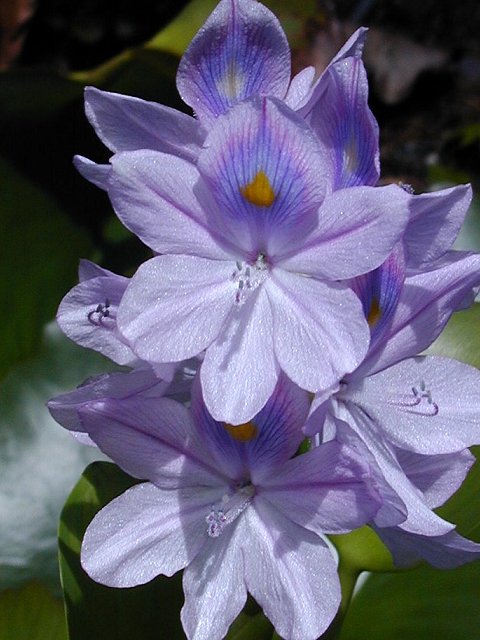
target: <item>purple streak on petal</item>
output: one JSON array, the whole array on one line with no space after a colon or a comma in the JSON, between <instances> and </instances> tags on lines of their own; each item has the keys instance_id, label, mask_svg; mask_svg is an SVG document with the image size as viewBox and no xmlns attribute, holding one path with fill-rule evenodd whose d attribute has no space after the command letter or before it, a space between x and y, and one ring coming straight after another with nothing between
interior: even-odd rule
<instances>
[{"instance_id":1,"label":"purple streak on petal","mask_svg":"<svg viewBox=\"0 0 480 640\"><path fill-rule=\"evenodd\" d=\"M296 248L277 262L282 268L330 280L351 278L376 268L386 260L396 243L400 240L408 220L408 202L411 197L395 184L385 187L353 187L336 191L326 197L319 211L317 228L303 240L303 245L300 250Z\"/></svg>"},{"instance_id":2,"label":"purple streak on petal","mask_svg":"<svg viewBox=\"0 0 480 640\"><path fill-rule=\"evenodd\" d=\"M352 377L358 379L382 370L403 359L416 355L427 348L438 336L454 311L465 302L474 287L480 285L480 256L462 252L451 252L444 258L442 266L434 270L406 278L402 293L388 330L371 348L365 361Z\"/></svg>"},{"instance_id":3,"label":"purple streak on petal","mask_svg":"<svg viewBox=\"0 0 480 640\"><path fill-rule=\"evenodd\" d=\"M202 122L209 123L238 102L258 94L275 96L281 98L285 96L290 78L290 51L286 37L278 20L265 6L251 0L222 0L190 44L180 63L177 76L177 86L182 99L192 107Z\"/></svg>"},{"instance_id":4,"label":"purple streak on petal","mask_svg":"<svg viewBox=\"0 0 480 640\"><path fill-rule=\"evenodd\" d=\"M475 463L475 458L468 449L451 454L431 455L416 454L406 450L396 449L396 456L401 466L413 484L421 490L429 507L436 508L440 506L445 502L459 489L471 467Z\"/></svg>"},{"instance_id":5,"label":"purple streak on petal","mask_svg":"<svg viewBox=\"0 0 480 640\"><path fill-rule=\"evenodd\" d=\"M194 255L221 259L229 256L215 240L215 229L210 228L205 213L194 194L194 188L200 176L194 165L180 158L149 150L141 150L117 155L113 158L108 190L114 208L121 221L143 241L156 252Z\"/></svg>"},{"instance_id":6,"label":"purple streak on petal","mask_svg":"<svg viewBox=\"0 0 480 640\"><path fill-rule=\"evenodd\" d=\"M285 375L281 375L273 393L265 406L250 422L238 427L215 421L208 412L202 398L200 385L197 380L192 393L192 410L199 437L204 440L220 469L238 481L249 477L255 484L259 478L272 473L272 470L292 457L303 439L302 427L308 414L309 402L307 394L291 382Z\"/></svg>"},{"instance_id":7,"label":"purple streak on petal","mask_svg":"<svg viewBox=\"0 0 480 640\"><path fill-rule=\"evenodd\" d=\"M322 99L311 112L308 118L308 122L322 143L330 152L333 180L331 185L333 190L354 186L368 185L373 186L377 184L380 172L379 155L378 125L368 106L368 82L362 61L358 58L350 57L331 66Z\"/></svg>"},{"instance_id":8,"label":"purple streak on petal","mask_svg":"<svg viewBox=\"0 0 480 640\"><path fill-rule=\"evenodd\" d=\"M255 508L249 509L245 516L248 528L248 543L243 545L245 568L245 580L247 588L271 621L279 635L290 640L314 640L323 634L336 614L340 600L340 589L335 559L325 543L315 534L296 524L262 499L255 498Z\"/></svg>"},{"instance_id":9,"label":"purple streak on petal","mask_svg":"<svg viewBox=\"0 0 480 640\"><path fill-rule=\"evenodd\" d=\"M407 254L407 266L412 272L425 270L427 268L450 249L457 236L464 219L472 198L472 191L470 185L461 185L455 187L434 192L413 196L410 203L411 213L411 220L406 230L404 238Z\"/></svg>"},{"instance_id":10,"label":"purple streak on petal","mask_svg":"<svg viewBox=\"0 0 480 640\"><path fill-rule=\"evenodd\" d=\"M99 90L93 87L85 87L85 105L86 115L102 142L113 152L130 151L141 149L151 149L171 154L195 162L206 134L200 124L192 117L169 107L137 98Z\"/></svg>"},{"instance_id":11,"label":"purple streak on petal","mask_svg":"<svg viewBox=\"0 0 480 640\"><path fill-rule=\"evenodd\" d=\"M335 283L328 285L314 279L275 269L266 287L273 312L275 353L281 367L289 377L301 387L314 392L318 390L333 387L346 373L355 369L363 359L368 348L369 330L357 298L346 286Z\"/></svg>"},{"instance_id":12,"label":"purple streak on petal","mask_svg":"<svg viewBox=\"0 0 480 640\"><path fill-rule=\"evenodd\" d=\"M374 518L381 504L380 495L376 489L374 479L366 463L350 449L335 442L329 442L287 462L273 474L265 475L259 479L258 495L272 504L290 520L317 533L344 533L364 525Z\"/></svg>"},{"instance_id":13,"label":"purple streak on petal","mask_svg":"<svg viewBox=\"0 0 480 640\"><path fill-rule=\"evenodd\" d=\"M108 180L110 173L112 167L108 164L98 164L80 155L76 155L73 160L73 163L75 167L84 178L103 190L107 190L108 184Z\"/></svg>"},{"instance_id":14,"label":"purple streak on petal","mask_svg":"<svg viewBox=\"0 0 480 640\"><path fill-rule=\"evenodd\" d=\"M438 536L419 535L405 531L400 527L392 528L376 528L377 533L392 553L395 564L400 567L407 567L418 563L423 559L439 569L452 569L472 561L477 560L480 556L480 544L476 543L464 538L454 531Z\"/></svg>"},{"instance_id":15,"label":"purple streak on petal","mask_svg":"<svg viewBox=\"0 0 480 640\"><path fill-rule=\"evenodd\" d=\"M119 329L138 355L147 362L177 362L196 355L205 349L216 339L235 303L237 285L231 278L236 263L211 260L190 256L164 255L151 259L142 265L134 276L122 300L118 315Z\"/></svg>"},{"instance_id":16,"label":"purple streak on petal","mask_svg":"<svg viewBox=\"0 0 480 640\"><path fill-rule=\"evenodd\" d=\"M96 581L112 587L131 587L149 582L159 574L171 576L193 560L207 540L204 515L210 504L219 495L219 489L191 488L178 491L164 491L148 482L133 487L111 502L98 513L88 527L82 543L81 560L83 569Z\"/></svg>"},{"instance_id":17,"label":"purple streak on petal","mask_svg":"<svg viewBox=\"0 0 480 640\"><path fill-rule=\"evenodd\" d=\"M121 365L128 365L134 363L137 359L127 342L120 335L117 328L117 315L118 307L129 281L125 277L113 274L95 277L85 280L73 288L63 299L58 309L57 320L61 329L68 337L82 346L96 350Z\"/></svg>"},{"instance_id":18,"label":"purple streak on petal","mask_svg":"<svg viewBox=\"0 0 480 640\"><path fill-rule=\"evenodd\" d=\"M234 307L219 333L207 349L200 373L204 399L209 411L215 419L232 424L240 424L249 421L262 409L273 392L279 376L280 369L273 350L273 323L269 301L261 284L259 288L251 293L245 302ZM218 315L218 311L212 309L211 313Z\"/></svg>"},{"instance_id":19,"label":"purple streak on petal","mask_svg":"<svg viewBox=\"0 0 480 640\"><path fill-rule=\"evenodd\" d=\"M458 452L469 446L480 443L480 373L476 368L444 357L428 356L407 359L383 371L366 378L359 383L349 383L347 394L348 399L364 409L381 428L384 435L397 447L428 455Z\"/></svg>"},{"instance_id":20,"label":"purple streak on petal","mask_svg":"<svg viewBox=\"0 0 480 640\"><path fill-rule=\"evenodd\" d=\"M375 342L379 340L391 321L403 288L405 277L405 263L402 243L398 243L386 261L378 268L366 274L359 276L351 281L350 285L361 301L365 315L370 327L371 335L370 350Z\"/></svg>"},{"instance_id":21,"label":"purple streak on petal","mask_svg":"<svg viewBox=\"0 0 480 640\"><path fill-rule=\"evenodd\" d=\"M185 570L183 577L183 586L185 597L185 604L181 612L181 619L188 640L221 640L226 636L229 627L241 611L246 602L247 592L244 577L244 554L242 550L243 543L250 539L250 534L243 519L239 517L234 526L227 527L219 538L209 538L202 550Z\"/></svg>"},{"instance_id":22,"label":"purple streak on petal","mask_svg":"<svg viewBox=\"0 0 480 640\"><path fill-rule=\"evenodd\" d=\"M237 106L219 120L206 138L206 147L199 158L198 167L219 209L211 213L211 225L228 238L235 238L236 245L245 250L253 262L259 254L267 255L269 259L286 250L292 250L301 245L304 235L313 229L317 222L317 212L325 193L325 173L322 161L322 151L304 122L280 102L264 99L257 99ZM258 177L268 181L266 191L251 189ZM267 199L254 202L254 197L245 195L247 188Z\"/></svg>"}]
</instances>

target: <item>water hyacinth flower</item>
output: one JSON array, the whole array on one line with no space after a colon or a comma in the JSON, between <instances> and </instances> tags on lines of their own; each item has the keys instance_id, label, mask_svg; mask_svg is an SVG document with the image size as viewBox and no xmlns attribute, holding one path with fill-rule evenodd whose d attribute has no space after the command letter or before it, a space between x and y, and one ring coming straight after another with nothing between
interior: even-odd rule
<instances>
[{"instance_id":1,"label":"water hyacinth flower","mask_svg":"<svg viewBox=\"0 0 480 640\"><path fill-rule=\"evenodd\" d=\"M346 532L372 518L380 504L367 467L354 453L334 442L293 458L303 437L302 428L310 405L306 394L282 376L271 399L253 421L237 427L214 421L205 408L198 383L193 390L192 411L170 399L143 398L107 399L79 410L82 428L100 448L130 474L149 481L135 486L103 508L88 526L82 546L82 565L91 577L106 585L124 587L142 584L160 574L171 575L184 567L185 604L181 616L188 639L220 640L245 604L248 590L285 640L313 640L322 634L335 615L341 598L335 559L322 537L325 532Z\"/></svg>"}]
</instances>

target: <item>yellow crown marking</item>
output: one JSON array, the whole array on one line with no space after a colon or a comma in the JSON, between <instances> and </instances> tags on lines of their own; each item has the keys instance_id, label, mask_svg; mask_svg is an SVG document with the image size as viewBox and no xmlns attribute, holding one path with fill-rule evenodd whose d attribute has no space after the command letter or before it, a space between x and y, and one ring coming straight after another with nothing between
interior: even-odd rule
<instances>
[{"instance_id":1,"label":"yellow crown marking","mask_svg":"<svg viewBox=\"0 0 480 640\"><path fill-rule=\"evenodd\" d=\"M246 442L251 440L255 438L257 434L257 429L253 422L250 421L239 425L233 425L226 423L223 425L228 432L234 439L242 442Z\"/></svg>"},{"instance_id":2,"label":"yellow crown marking","mask_svg":"<svg viewBox=\"0 0 480 640\"><path fill-rule=\"evenodd\" d=\"M370 309L367 319L369 326L374 326L379 320L382 314L382 312L378 302L376 298L373 298Z\"/></svg>"},{"instance_id":3,"label":"yellow crown marking","mask_svg":"<svg viewBox=\"0 0 480 640\"><path fill-rule=\"evenodd\" d=\"M253 180L242 188L240 189L241 193L247 201L257 206L264 207L271 206L275 199L275 194L267 176L261 169L255 176Z\"/></svg>"}]
</instances>

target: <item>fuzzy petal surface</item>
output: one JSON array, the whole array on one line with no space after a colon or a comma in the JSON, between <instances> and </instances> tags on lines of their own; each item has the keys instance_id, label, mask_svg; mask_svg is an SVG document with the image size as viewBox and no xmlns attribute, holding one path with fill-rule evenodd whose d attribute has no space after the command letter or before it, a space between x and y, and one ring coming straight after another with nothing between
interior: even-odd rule
<instances>
[{"instance_id":1,"label":"fuzzy petal surface","mask_svg":"<svg viewBox=\"0 0 480 640\"><path fill-rule=\"evenodd\" d=\"M177 87L182 98L195 112L201 121L210 124L216 117L225 112L238 102L258 94L284 98L290 79L290 50L286 37L278 20L266 7L254 0L221 0L190 44L181 60L177 75Z\"/></svg>"}]
</instances>

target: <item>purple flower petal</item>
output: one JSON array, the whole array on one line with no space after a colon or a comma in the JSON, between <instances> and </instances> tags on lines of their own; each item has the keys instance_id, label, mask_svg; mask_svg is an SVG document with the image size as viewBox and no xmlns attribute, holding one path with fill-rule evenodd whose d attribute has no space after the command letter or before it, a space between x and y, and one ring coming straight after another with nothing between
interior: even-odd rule
<instances>
[{"instance_id":1,"label":"purple flower petal","mask_svg":"<svg viewBox=\"0 0 480 640\"><path fill-rule=\"evenodd\" d=\"M108 180L110 173L112 167L108 164L98 164L80 155L76 155L74 158L73 163L75 167L83 177L98 187L106 191L108 187Z\"/></svg>"},{"instance_id":2,"label":"purple flower petal","mask_svg":"<svg viewBox=\"0 0 480 640\"><path fill-rule=\"evenodd\" d=\"M480 442L480 372L475 368L448 358L431 356L407 359L381 372L364 379L361 384L349 383L347 398L359 405L381 426L384 433L397 447L424 454L434 454L453 453Z\"/></svg>"},{"instance_id":3,"label":"purple flower petal","mask_svg":"<svg viewBox=\"0 0 480 640\"><path fill-rule=\"evenodd\" d=\"M85 87L85 112L101 141L113 152L130 151L142 149L151 149L172 154L190 161L195 162L203 143L205 132L197 120L181 112L166 106L137 98L99 90L93 87Z\"/></svg>"},{"instance_id":4,"label":"purple flower petal","mask_svg":"<svg viewBox=\"0 0 480 640\"><path fill-rule=\"evenodd\" d=\"M316 226L318 209L323 199L326 187L325 165L322 161L322 150L303 121L281 103L265 99L257 99L239 105L218 120L205 141L206 148L199 157L198 168L217 204L217 210L211 213L211 226L235 242L254 261L259 254L267 255L269 261L284 250L295 250L303 241L304 235Z\"/></svg>"},{"instance_id":5,"label":"purple flower petal","mask_svg":"<svg viewBox=\"0 0 480 640\"><path fill-rule=\"evenodd\" d=\"M191 488L178 492L161 490L148 482L133 487L111 502L98 513L88 527L82 543L81 560L83 568L96 582L115 587L131 587L148 582L160 574L170 576L183 568L193 560L207 540L204 514L218 493L218 489Z\"/></svg>"},{"instance_id":6,"label":"purple flower petal","mask_svg":"<svg viewBox=\"0 0 480 640\"><path fill-rule=\"evenodd\" d=\"M266 287L273 312L275 354L281 367L290 378L302 388L313 391L332 387L346 373L355 369L362 360L368 347L369 331L358 300L348 288L339 284L328 285L310 278L275 269Z\"/></svg>"},{"instance_id":7,"label":"purple flower petal","mask_svg":"<svg viewBox=\"0 0 480 640\"><path fill-rule=\"evenodd\" d=\"M330 280L351 278L376 268L385 261L395 245L400 239L408 220L408 203L410 196L395 184L387 187L353 187L337 191L326 197L319 211L317 228L304 240L301 250L295 249L278 263L282 268Z\"/></svg>"},{"instance_id":8,"label":"purple flower petal","mask_svg":"<svg viewBox=\"0 0 480 640\"><path fill-rule=\"evenodd\" d=\"M361 58L349 57L331 66L322 99L315 107L307 120L323 145L329 149L333 168L332 190L349 187L368 185L373 186L377 184L380 172L379 157L378 125L368 106L368 82Z\"/></svg>"},{"instance_id":9,"label":"purple flower petal","mask_svg":"<svg viewBox=\"0 0 480 640\"><path fill-rule=\"evenodd\" d=\"M194 165L180 158L148 150L142 150L118 155L113 158L108 191L115 210L121 221L145 243L158 253L190 254L221 259L228 255L216 242L205 218L205 214L192 190L200 177Z\"/></svg>"},{"instance_id":10,"label":"purple flower petal","mask_svg":"<svg viewBox=\"0 0 480 640\"><path fill-rule=\"evenodd\" d=\"M149 362L169 362L180 361L199 354L217 338L234 304L237 286L232 280L233 262L211 260L189 256L165 255L150 259L139 268L124 296L118 315L119 328L139 356Z\"/></svg>"},{"instance_id":11,"label":"purple flower petal","mask_svg":"<svg viewBox=\"0 0 480 640\"><path fill-rule=\"evenodd\" d=\"M314 640L323 634L336 614L340 601L340 589L335 560L331 552L317 535L297 525L262 499L255 498L255 508L249 509L245 515L248 525L249 542L243 544L245 568L245 579L247 588L271 621L279 635L290 640Z\"/></svg>"},{"instance_id":12,"label":"purple flower petal","mask_svg":"<svg viewBox=\"0 0 480 640\"><path fill-rule=\"evenodd\" d=\"M285 97L284 101L291 109L296 109L298 105L302 103L311 90L315 76L315 67L311 66L308 66L295 75L292 79Z\"/></svg>"},{"instance_id":13,"label":"purple flower petal","mask_svg":"<svg viewBox=\"0 0 480 640\"><path fill-rule=\"evenodd\" d=\"M177 86L182 99L192 107L202 122L209 123L238 102L257 94L284 97L290 80L290 52L287 40L279 21L265 6L252 0L222 0L190 44L180 63L177 76Z\"/></svg>"},{"instance_id":14,"label":"purple flower petal","mask_svg":"<svg viewBox=\"0 0 480 640\"><path fill-rule=\"evenodd\" d=\"M86 259L80 259L78 272L79 276L79 281L82 282L96 277L109 276L120 277L111 271L102 267L91 261Z\"/></svg>"}]
</instances>

